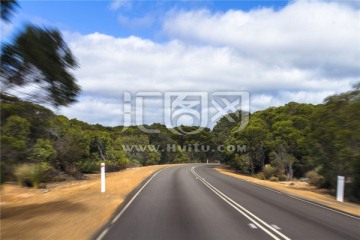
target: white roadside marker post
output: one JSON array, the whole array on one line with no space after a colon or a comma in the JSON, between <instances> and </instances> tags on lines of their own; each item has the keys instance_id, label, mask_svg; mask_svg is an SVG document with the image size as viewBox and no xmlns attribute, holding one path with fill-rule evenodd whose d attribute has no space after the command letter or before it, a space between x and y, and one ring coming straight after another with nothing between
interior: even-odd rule
<instances>
[{"instance_id":1,"label":"white roadside marker post","mask_svg":"<svg viewBox=\"0 0 360 240\"><path fill-rule=\"evenodd\" d=\"M345 177L343 176L338 176L337 179L337 196L336 200L342 202L343 202L344 193L344 189Z\"/></svg>"},{"instance_id":2,"label":"white roadside marker post","mask_svg":"<svg viewBox=\"0 0 360 240\"><path fill-rule=\"evenodd\" d=\"M208 163L208 158L207 160L207 165Z\"/></svg>"},{"instance_id":3,"label":"white roadside marker post","mask_svg":"<svg viewBox=\"0 0 360 240\"><path fill-rule=\"evenodd\" d=\"M100 168L101 166L101 192L105 192L105 163L101 163Z\"/></svg>"}]
</instances>

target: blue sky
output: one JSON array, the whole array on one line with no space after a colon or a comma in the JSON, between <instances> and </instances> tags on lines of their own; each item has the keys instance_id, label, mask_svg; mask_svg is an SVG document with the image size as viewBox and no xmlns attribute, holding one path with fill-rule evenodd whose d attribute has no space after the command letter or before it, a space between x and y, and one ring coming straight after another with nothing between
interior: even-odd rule
<instances>
[{"instance_id":1,"label":"blue sky","mask_svg":"<svg viewBox=\"0 0 360 240\"><path fill-rule=\"evenodd\" d=\"M280 106L292 101L317 104L323 102L324 98L330 95L350 90L352 85L360 80L360 19L360 1L318 0L269 1L116 1L19 1L20 7L12 19L12 23L8 24L1 22L1 41L8 41L27 21L42 26L59 28L81 66L73 72L82 90L77 103L65 108L57 109L55 112L91 123L98 123L109 126L122 125L124 118L123 95L127 92L131 93L134 100L138 92L158 92L162 97L167 92L202 92L210 94L221 91L243 91L251 94L247 103L251 113L272 106ZM164 99L160 98L146 99L146 109L144 123L164 122ZM212 114L216 114L217 109L210 105L206 110ZM213 126L214 122L209 122L209 127ZM132 124L136 123L133 115Z\"/></svg>"},{"instance_id":2,"label":"blue sky","mask_svg":"<svg viewBox=\"0 0 360 240\"><path fill-rule=\"evenodd\" d=\"M181 10L185 11L203 9L207 9L214 13L240 9L246 11L263 7L271 7L277 9L284 7L289 1L250 1L252 0L238 1L170 1L109 1L102 0L88 1L84 0L76 1L30 1L27 0L23 1L18 1L21 7L18 11L18 18L15 18L16 22L22 22L26 21L37 22L40 24L52 25L64 30L78 32L82 34L90 34L94 32L98 32L118 37L125 37L131 35L162 41L166 40L166 36L159 34L161 27L162 18L171 10ZM115 2L120 2L118 6Z\"/></svg>"}]
</instances>

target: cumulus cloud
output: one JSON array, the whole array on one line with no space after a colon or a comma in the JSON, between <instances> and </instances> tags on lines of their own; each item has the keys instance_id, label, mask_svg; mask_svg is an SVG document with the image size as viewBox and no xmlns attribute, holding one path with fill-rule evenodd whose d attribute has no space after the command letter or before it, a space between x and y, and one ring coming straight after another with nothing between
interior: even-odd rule
<instances>
[{"instance_id":1,"label":"cumulus cloud","mask_svg":"<svg viewBox=\"0 0 360 240\"><path fill-rule=\"evenodd\" d=\"M173 12L169 14L164 26L164 31L174 38L178 38L188 42L197 42L201 44L207 44L221 46L230 46L237 50L240 55L255 59L271 66L292 67L305 70L319 68L321 74L344 76L359 74L358 63L360 59L360 49L353 47L359 45L360 37L359 10L351 8L346 5L335 2L330 3L309 1L297 1L278 11L268 8L255 9L249 12L231 10L224 13L212 13L207 10L184 12Z\"/></svg>"},{"instance_id":2,"label":"cumulus cloud","mask_svg":"<svg viewBox=\"0 0 360 240\"><path fill-rule=\"evenodd\" d=\"M312 2L302 1L293 3L277 11L267 8L253 10L249 12L231 10L223 13L212 13L206 10L192 11L169 12L163 25L163 32L170 38L168 42L160 43L134 36L123 38L117 38L99 33L85 35L70 33L65 34L68 43L79 60L81 68L74 72L83 90L79 103L63 110L66 115L93 123L97 122L106 125L122 125L123 91L130 92L135 96L138 91L203 91L211 93L218 91L250 91L250 111L256 111L271 106L279 106L291 101L311 103L319 103L330 94L348 90L351 84L359 79L360 71L358 65L360 58L359 37L360 27L358 16L360 10L334 2ZM148 101L147 118L146 123L163 122L163 106L160 99L152 103Z\"/></svg>"}]
</instances>

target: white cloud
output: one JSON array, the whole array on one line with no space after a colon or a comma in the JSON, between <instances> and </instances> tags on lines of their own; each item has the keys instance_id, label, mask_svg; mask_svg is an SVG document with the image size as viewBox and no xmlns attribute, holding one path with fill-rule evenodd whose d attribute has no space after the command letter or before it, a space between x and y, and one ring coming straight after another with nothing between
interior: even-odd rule
<instances>
[{"instance_id":1,"label":"white cloud","mask_svg":"<svg viewBox=\"0 0 360 240\"><path fill-rule=\"evenodd\" d=\"M120 8L124 8L129 9L131 8L131 0L115 0L111 3L110 8L112 10L116 10Z\"/></svg>"},{"instance_id":2,"label":"white cloud","mask_svg":"<svg viewBox=\"0 0 360 240\"><path fill-rule=\"evenodd\" d=\"M359 10L337 3L307 2L301 1L292 4L278 11L270 9L258 9L250 12L230 11L223 13L212 13L205 11L170 12L164 23L164 31L170 38L169 42L159 43L133 36L125 38L117 38L99 33L85 35L66 33L66 39L82 67L74 72L83 90L79 103L63 110L66 115L93 123L97 122L106 125L120 125L122 114L122 96L124 91L135 93L141 91L205 91L210 93L216 91L249 91L251 95L251 112L271 106L277 106L293 101L311 103L320 103L328 94L349 90L350 84L359 80L360 71L358 65L360 58L360 49L359 45L360 35ZM149 106L147 122L163 122L162 105L158 102Z\"/></svg>"},{"instance_id":3,"label":"white cloud","mask_svg":"<svg viewBox=\"0 0 360 240\"><path fill-rule=\"evenodd\" d=\"M164 26L164 31L173 37L188 42L196 42L200 44L207 44L221 46L230 46L237 50L241 55L261 61L268 65L286 67L295 67L305 69L321 68L323 74L340 75L359 73L358 66L360 59L360 48L353 48L359 45L360 37L359 10L337 3L298 1L278 11L268 8L257 9L249 12L237 11L231 11L213 14L206 10L183 12L173 12L169 14Z\"/></svg>"}]
</instances>

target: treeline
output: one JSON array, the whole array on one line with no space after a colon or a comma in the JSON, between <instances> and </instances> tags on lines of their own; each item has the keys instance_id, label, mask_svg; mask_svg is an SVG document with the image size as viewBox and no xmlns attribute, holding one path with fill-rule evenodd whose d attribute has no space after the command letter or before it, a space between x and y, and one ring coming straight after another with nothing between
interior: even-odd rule
<instances>
[{"instance_id":1,"label":"treeline","mask_svg":"<svg viewBox=\"0 0 360 240\"><path fill-rule=\"evenodd\" d=\"M156 123L144 128L159 129L159 133L145 133L136 126L130 127L124 131L123 127L105 127L98 124L92 125L78 120L56 115L47 108L5 95L1 95L1 181L16 179L23 185L36 186L41 182L62 180L60 173L64 172L77 178L82 178L84 173L98 173L100 162L106 162L107 171L117 171L128 167L170 163L202 162L219 160L242 172L260 178L274 181L306 178L310 183L319 187L324 187L334 190L336 186L336 176L342 175L347 177L347 196L354 200L360 200L360 104L359 83L352 91L328 97L321 105L301 104L292 102L280 107L273 107L250 114L248 127L239 131L241 112L232 113L221 118L212 130L205 128L197 134L183 135L176 134L164 125ZM171 130L187 132L195 131L198 127L183 126ZM236 151L236 146L241 146L241 151ZM223 151L219 151L219 146L224 146ZM229 148L225 146L235 146L235 148Z\"/></svg>"},{"instance_id":2,"label":"treeline","mask_svg":"<svg viewBox=\"0 0 360 240\"><path fill-rule=\"evenodd\" d=\"M221 157L223 161L241 172L250 174L261 179L269 179L274 181L305 177L311 184L335 190L338 175L345 176L347 180L346 195L349 199L360 201L360 84L356 84L351 92L330 96L321 105L301 104L292 102L280 107L272 107L265 110L256 112L250 116L249 126L238 132L238 126L233 127L230 131L226 128L226 122L223 118L213 130L220 133L219 139L224 140L228 144L243 144L247 146L245 153L228 152Z\"/></svg>"},{"instance_id":3,"label":"treeline","mask_svg":"<svg viewBox=\"0 0 360 240\"><path fill-rule=\"evenodd\" d=\"M209 153L188 151L183 147L193 143L199 143L209 145L213 144L210 128L204 129L198 135L179 136L174 134L161 124L155 124L143 127L157 129L161 132L148 135L135 126L129 127L125 132L122 127L105 127L98 124L93 125L74 119L70 120L64 116L55 115L52 111L42 106L2 94L1 99L1 181L3 182L9 179L17 179L21 185L36 186L43 181L63 180L60 178L62 171L81 180L84 173L99 173L99 162L105 162L107 171L117 171L128 167L170 163L198 162L205 161L210 157ZM191 131L198 127L184 127Z\"/></svg>"}]
</instances>

